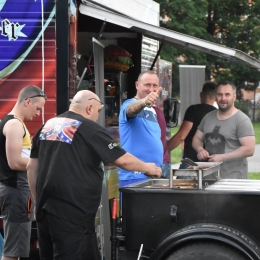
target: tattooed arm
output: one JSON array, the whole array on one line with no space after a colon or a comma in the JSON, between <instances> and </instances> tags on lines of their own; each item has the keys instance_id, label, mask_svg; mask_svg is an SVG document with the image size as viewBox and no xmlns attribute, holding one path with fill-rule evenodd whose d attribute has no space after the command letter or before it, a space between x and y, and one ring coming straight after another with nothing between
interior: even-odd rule
<instances>
[{"instance_id":1,"label":"tattooed arm","mask_svg":"<svg viewBox=\"0 0 260 260\"><path fill-rule=\"evenodd\" d=\"M139 99L135 100L129 104L127 108L126 109L126 114L128 118L132 118L134 117L143 110L146 105L145 106L145 102L146 98L142 99Z\"/></svg>"}]
</instances>

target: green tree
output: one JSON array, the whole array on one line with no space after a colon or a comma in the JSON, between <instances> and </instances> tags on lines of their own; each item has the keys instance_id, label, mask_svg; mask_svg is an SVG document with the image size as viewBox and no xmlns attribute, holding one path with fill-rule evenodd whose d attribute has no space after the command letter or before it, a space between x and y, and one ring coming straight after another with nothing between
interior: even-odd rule
<instances>
[{"instance_id":1,"label":"green tree","mask_svg":"<svg viewBox=\"0 0 260 260\"><path fill-rule=\"evenodd\" d=\"M251 0L196 0L186 1L178 0L174 1L166 0L156 0L160 5L160 13L162 18L161 26L182 33L213 42L235 49L242 51L258 59L260 58L260 36L259 32L260 24L260 0L251 1ZM228 61L227 59L201 53L182 47L165 44L161 53L161 58L173 62L173 93L178 92L179 78L178 64L183 61L178 57L184 57L184 64L206 65L206 79L214 78L216 82L222 79L232 80L239 89L244 88L252 90L256 88L260 79L260 74L258 70L240 62Z\"/></svg>"},{"instance_id":2,"label":"green tree","mask_svg":"<svg viewBox=\"0 0 260 260\"><path fill-rule=\"evenodd\" d=\"M212 39L211 35L207 34L207 19L206 15L207 5L207 0L188 1L178 0L172 1L160 0L156 0L160 5L160 14L162 19L161 24L162 27L192 36L205 39L205 34ZM179 95L179 69L178 64L184 64L205 65L207 62L207 56L203 53L181 46L176 46L169 44L164 43L164 45L160 54L161 58L173 62L173 83L172 81L173 89L173 95Z\"/></svg>"},{"instance_id":3,"label":"green tree","mask_svg":"<svg viewBox=\"0 0 260 260\"><path fill-rule=\"evenodd\" d=\"M208 18L210 15L212 23L209 31L209 26L207 31L213 35L219 44L235 49L239 50L257 59L260 57L260 37L259 33L260 23L260 16L259 14L260 4L259 0L253 2L248 0L215 0L209 1L208 10ZM248 90L253 90L258 86L258 82L260 79L260 74L258 70L247 65L247 64L234 62L223 59L214 59L210 56L208 61L211 61L212 67L212 73L216 81L223 79L227 79L233 81L238 88L238 98L241 99L241 88L244 88ZM245 84L246 81L249 84Z\"/></svg>"}]
</instances>

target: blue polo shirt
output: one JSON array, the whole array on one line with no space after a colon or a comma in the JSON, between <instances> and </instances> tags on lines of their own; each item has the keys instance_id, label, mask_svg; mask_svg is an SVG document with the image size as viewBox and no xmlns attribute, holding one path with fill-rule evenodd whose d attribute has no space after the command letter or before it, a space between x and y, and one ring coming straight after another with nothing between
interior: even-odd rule
<instances>
[{"instance_id":1,"label":"blue polo shirt","mask_svg":"<svg viewBox=\"0 0 260 260\"><path fill-rule=\"evenodd\" d=\"M157 166L161 167L163 163L163 148L161 140L161 130L157 120L157 116L155 110L151 107L146 107L138 114L134 118L128 119L126 113L126 107L136 98L131 98L133 99L126 100L122 105L120 109L119 119L119 123L120 145L123 149L135 156L139 159L145 162L155 163ZM119 180L131 180L147 178L143 172L130 172L119 168Z\"/></svg>"}]
</instances>

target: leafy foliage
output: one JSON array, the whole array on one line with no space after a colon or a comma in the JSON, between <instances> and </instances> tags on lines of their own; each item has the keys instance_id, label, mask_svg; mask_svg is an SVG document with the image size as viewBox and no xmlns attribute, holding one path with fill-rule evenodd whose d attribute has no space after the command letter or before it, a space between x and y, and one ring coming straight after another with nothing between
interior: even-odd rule
<instances>
[{"instance_id":1,"label":"leafy foliage","mask_svg":"<svg viewBox=\"0 0 260 260\"><path fill-rule=\"evenodd\" d=\"M257 59L260 59L260 36L259 32L260 24L260 0L192 0L188 1L178 0L173 1L167 0L155 0L160 4L161 26L169 29L228 47L239 50ZM226 60L226 59L198 52L187 48L165 44L162 49L161 54L161 58L173 62L173 93L176 94L179 90L179 77L178 64L187 64L206 65L206 80L212 79L217 82L222 79L231 80L236 84L238 91L238 98L242 98L240 90L242 88L249 90L254 90L258 85L260 78L260 74L257 69L250 67L246 64Z\"/></svg>"}]
</instances>

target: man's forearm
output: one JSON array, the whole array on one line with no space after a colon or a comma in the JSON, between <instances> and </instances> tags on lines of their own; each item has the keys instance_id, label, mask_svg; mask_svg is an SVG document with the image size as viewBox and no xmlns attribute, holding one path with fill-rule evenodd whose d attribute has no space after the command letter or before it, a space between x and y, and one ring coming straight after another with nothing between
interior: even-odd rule
<instances>
[{"instance_id":1,"label":"man's forearm","mask_svg":"<svg viewBox=\"0 0 260 260\"><path fill-rule=\"evenodd\" d=\"M28 182L29 186L34 202L36 202L36 186L37 178L37 174L33 173L30 171L27 172L28 176Z\"/></svg>"},{"instance_id":2,"label":"man's forearm","mask_svg":"<svg viewBox=\"0 0 260 260\"><path fill-rule=\"evenodd\" d=\"M184 140L182 140L180 135L177 134L175 135L169 140L167 144L168 148L168 151L172 151L174 149L182 143L183 143Z\"/></svg>"},{"instance_id":3,"label":"man's forearm","mask_svg":"<svg viewBox=\"0 0 260 260\"><path fill-rule=\"evenodd\" d=\"M194 123L190 121L184 120L177 133L169 140L168 145L168 150L170 151L174 149L179 145L184 142L187 136L192 128L193 124Z\"/></svg>"},{"instance_id":4,"label":"man's forearm","mask_svg":"<svg viewBox=\"0 0 260 260\"><path fill-rule=\"evenodd\" d=\"M192 141L192 146L193 148L197 153L204 149L203 146L203 142L200 141L202 140L198 139L200 138L194 137Z\"/></svg>"},{"instance_id":5,"label":"man's forearm","mask_svg":"<svg viewBox=\"0 0 260 260\"><path fill-rule=\"evenodd\" d=\"M36 159L30 159L27 165L27 171L28 183L33 199L35 203L36 201L36 186L38 174L38 160Z\"/></svg>"},{"instance_id":6,"label":"man's forearm","mask_svg":"<svg viewBox=\"0 0 260 260\"><path fill-rule=\"evenodd\" d=\"M138 114L143 110L145 106L144 101L143 99L139 99L134 101L129 104L126 110L126 113L129 118L133 118L134 117Z\"/></svg>"},{"instance_id":7,"label":"man's forearm","mask_svg":"<svg viewBox=\"0 0 260 260\"><path fill-rule=\"evenodd\" d=\"M146 170L146 163L138 159L129 153L126 153L115 161L113 163L118 167L124 169L128 171L136 171L145 172Z\"/></svg>"},{"instance_id":8,"label":"man's forearm","mask_svg":"<svg viewBox=\"0 0 260 260\"><path fill-rule=\"evenodd\" d=\"M162 171L163 170L154 163L146 163L133 156L132 154L128 153L127 153L125 154L113 162L115 165L123 169L130 171L143 172L149 175L157 176L158 178L161 177Z\"/></svg>"}]
</instances>

